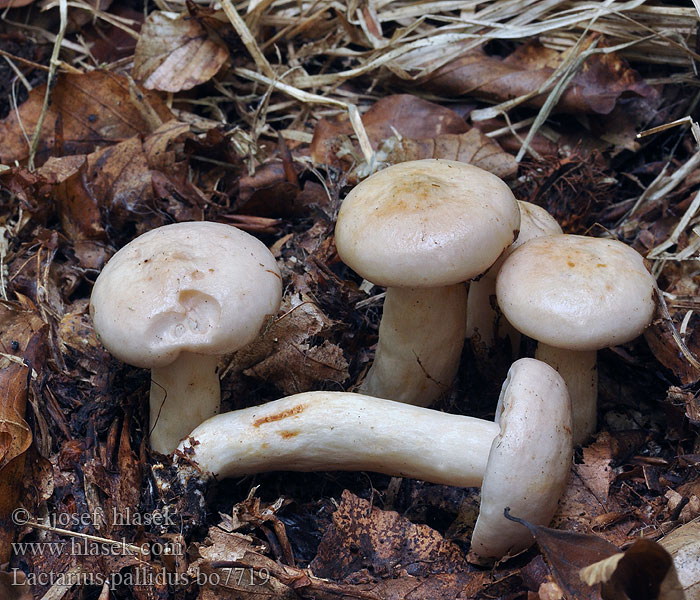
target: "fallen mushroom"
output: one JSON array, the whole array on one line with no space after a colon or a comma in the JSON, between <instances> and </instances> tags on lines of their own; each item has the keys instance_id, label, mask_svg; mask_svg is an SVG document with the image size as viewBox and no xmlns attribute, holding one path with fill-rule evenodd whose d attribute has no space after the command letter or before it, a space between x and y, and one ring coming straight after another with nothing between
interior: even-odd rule
<instances>
[{"instance_id":1,"label":"fallen mushroom","mask_svg":"<svg viewBox=\"0 0 700 600\"><path fill-rule=\"evenodd\" d=\"M510 323L521 332L539 341L536 357L554 367L566 381L572 401L574 442L581 443L595 431L596 419L597 381L596 353L599 349L627 342L638 336L651 322L655 306L653 295L655 281L644 265L642 257L630 247L616 240L561 234L528 241L509 256L499 270L496 287L498 305Z\"/></svg>"},{"instance_id":2,"label":"fallen mushroom","mask_svg":"<svg viewBox=\"0 0 700 600\"><path fill-rule=\"evenodd\" d=\"M260 241L248 234L229 225L207 222L190 222L172 224L149 231L126 245L113 256L96 280L90 300L90 312L98 338L114 356L131 365L151 369L150 412L150 441L153 449L162 453L171 453L182 438L201 422L219 412L220 390L217 362L220 355L232 352L248 344L257 336L267 317L277 313L281 299L281 279L274 257Z\"/></svg>"},{"instance_id":3,"label":"fallen mushroom","mask_svg":"<svg viewBox=\"0 0 700 600\"><path fill-rule=\"evenodd\" d=\"M521 217L519 234L516 240L506 249L495 263L480 277L469 284L467 307L466 335L483 349L488 350L492 348L497 336L504 338L512 332L512 328L506 323L499 322L498 314L494 307L496 300L496 277L501 266L507 257L516 249L529 240L545 236L562 233L562 229L554 218L543 208L529 202L517 201ZM517 335L510 338L515 339Z\"/></svg>"},{"instance_id":4,"label":"fallen mushroom","mask_svg":"<svg viewBox=\"0 0 700 600\"><path fill-rule=\"evenodd\" d=\"M367 470L454 486L482 486L481 510L472 539L472 549L482 557L499 557L529 547L533 539L525 528L504 518L503 511L507 506L532 523L549 524L568 476L572 454L570 401L563 379L549 366L532 358L514 362L504 383L497 405L495 422L446 413L369 396L342 392L306 392L247 409L218 415L198 426L176 451L176 459L185 473L191 464L206 477L233 477L275 470L311 471L328 470Z\"/></svg>"},{"instance_id":5,"label":"fallen mushroom","mask_svg":"<svg viewBox=\"0 0 700 600\"><path fill-rule=\"evenodd\" d=\"M387 287L374 362L360 389L363 393L413 404L429 405L449 388L457 372L465 333L466 293L464 282L484 272L515 239L520 221L518 206L508 186L491 173L461 162L427 159L400 163L375 173L354 188L343 201L335 227L335 240L340 258L361 276L375 284Z\"/></svg>"}]
</instances>

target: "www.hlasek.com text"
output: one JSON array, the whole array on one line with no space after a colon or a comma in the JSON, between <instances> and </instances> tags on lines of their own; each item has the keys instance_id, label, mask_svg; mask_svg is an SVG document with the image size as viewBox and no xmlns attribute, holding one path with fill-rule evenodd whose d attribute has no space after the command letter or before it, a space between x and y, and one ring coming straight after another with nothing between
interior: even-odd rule
<instances>
[{"instance_id":1,"label":"www.hlasek.com text","mask_svg":"<svg viewBox=\"0 0 700 600\"><path fill-rule=\"evenodd\" d=\"M98 541L78 537L63 541L37 542L15 542L11 544L13 553L20 556L24 555L59 556L67 553L73 556L103 556L118 555L123 556L148 555L152 557L163 556L183 556L186 550L184 544L173 542L162 543L154 542L135 545L124 538L120 540Z\"/></svg>"}]
</instances>

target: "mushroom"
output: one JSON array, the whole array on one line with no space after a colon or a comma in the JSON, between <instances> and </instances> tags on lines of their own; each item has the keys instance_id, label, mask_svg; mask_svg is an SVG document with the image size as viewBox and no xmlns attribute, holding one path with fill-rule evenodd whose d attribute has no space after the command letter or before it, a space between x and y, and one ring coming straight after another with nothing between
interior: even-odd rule
<instances>
[{"instance_id":1,"label":"mushroom","mask_svg":"<svg viewBox=\"0 0 700 600\"><path fill-rule=\"evenodd\" d=\"M513 251L531 239L556 234L561 234L562 230L558 223L544 208L525 201L517 201L521 217L519 234L516 240L506 249L495 263L479 278L470 282L468 291L466 328L468 337L472 338L472 343L483 351L491 349L499 332L502 339L510 334L512 340L518 339L516 333L507 323L499 322L497 311L493 309L496 302L496 278L498 271L505 260ZM512 346L515 354L515 342Z\"/></svg>"},{"instance_id":2,"label":"mushroom","mask_svg":"<svg viewBox=\"0 0 700 600\"><path fill-rule=\"evenodd\" d=\"M361 276L375 284L387 287L374 362L360 389L363 393L413 404L429 405L449 388L457 372L465 334L466 294L464 282L485 271L514 240L520 223L518 206L508 186L495 175L461 162L427 159L397 164L374 174L355 187L342 202L335 229L335 241L340 258Z\"/></svg>"},{"instance_id":3,"label":"mushroom","mask_svg":"<svg viewBox=\"0 0 700 600\"><path fill-rule=\"evenodd\" d=\"M329 470L367 470L454 486L482 486L481 508L471 546L483 557L499 557L528 547L532 541L527 529L503 518L503 509L509 505L514 515L545 526L551 520L568 475L572 454L570 402L564 381L549 365L528 357L514 362L504 383L497 405L496 422L446 413L350 392L305 392L268 403L214 417L197 427L176 451L176 460L185 474L191 465L206 477L233 477L276 470L310 471Z\"/></svg>"},{"instance_id":4,"label":"mushroom","mask_svg":"<svg viewBox=\"0 0 700 600\"><path fill-rule=\"evenodd\" d=\"M521 332L539 341L536 357L554 367L566 381L572 401L574 442L581 443L595 431L597 387L596 350L627 342L638 336L651 322L655 305L653 295L655 281L644 265L643 259L635 250L616 240L562 234L530 240L512 253L501 266L496 283L498 305L510 323Z\"/></svg>"},{"instance_id":5,"label":"mushroom","mask_svg":"<svg viewBox=\"0 0 700 600\"><path fill-rule=\"evenodd\" d=\"M150 446L160 453L171 453L182 438L201 422L219 412L220 386L217 366L218 356L237 350L255 339L268 316L277 314L281 299L281 277L274 258L265 245L250 235L229 225L209 222L187 222L168 225L150 231L133 240L114 255L97 278L90 298L90 312L98 338L114 356L126 363L151 370L150 409Z\"/></svg>"}]
</instances>

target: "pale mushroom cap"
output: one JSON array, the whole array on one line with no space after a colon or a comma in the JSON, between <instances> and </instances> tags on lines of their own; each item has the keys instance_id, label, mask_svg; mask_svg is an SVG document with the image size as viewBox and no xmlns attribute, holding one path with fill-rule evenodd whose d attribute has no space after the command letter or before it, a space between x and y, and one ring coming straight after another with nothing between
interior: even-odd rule
<instances>
[{"instance_id":1,"label":"pale mushroom cap","mask_svg":"<svg viewBox=\"0 0 700 600\"><path fill-rule=\"evenodd\" d=\"M253 341L268 315L276 315L281 299L281 277L274 258L264 244L252 236L232 226L209 222L188 222L168 225L147 232L120 249L111 259L96 280L90 300L90 310L97 334L110 353L126 363L145 368L162 367L174 361L182 351L211 355L231 352Z\"/></svg>"},{"instance_id":2,"label":"pale mushroom cap","mask_svg":"<svg viewBox=\"0 0 700 600\"><path fill-rule=\"evenodd\" d=\"M503 264L497 278L497 297L499 306L510 323L521 332L539 341L555 347L573 350L594 350L626 342L638 336L651 321L654 309L653 291L654 279L644 266L642 257L634 250L623 243L613 240L561 234L531 240L513 252Z\"/></svg>"},{"instance_id":3,"label":"pale mushroom cap","mask_svg":"<svg viewBox=\"0 0 700 600\"><path fill-rule=\"evenodd\" d=\"M356 186L343 201L335 227L335 239L339 255L344 262L363 277L378 285L402 287L430 287L450 285L471 279L487 270L517 235L520 219L518 206L508 186L495 175L466 163L444 160L427 159L396 164L374 174Z\"/></svg>"},{"instance_id":4,"label":"pale mushroom cap","mask_svg":"<svg viewBox=\"0 0 700 600\"><path fill-rule=\"evenodd\" d=\"M482 487L480 512L472 538L472 550L482 556L500 558L507 553L513 554L531 545L534 540L525 526L504 519L504 508L509 507L514 516L538 525L547 525L551 521L567 481L573 454L571 419L571 403L564 379L546 363L526 357L513 363L503 384L496 411L496 420L502 428L492 443Z\"/></svg>"},{"instance_id":5,"label":"pale mushroom cap","mask_svg":"<svg viewBox=\"0 0 700 600\"><path fill-rule=\"evenodd\" d=\"M532 239L552 235L561 234L562 230L557 221L543 208L529 202L517 200L520 211L520 228L519 233L516 239L502 254L492 267L492 272L496 273L505 260L516 249Z\"/></svg>"}]
</instances>

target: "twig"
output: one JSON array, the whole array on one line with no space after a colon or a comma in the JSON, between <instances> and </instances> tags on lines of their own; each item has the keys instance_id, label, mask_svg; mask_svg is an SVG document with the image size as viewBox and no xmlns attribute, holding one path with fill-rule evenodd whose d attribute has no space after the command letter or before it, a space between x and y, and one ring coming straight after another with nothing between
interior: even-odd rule
<instances>
[{"instance_id":1,"label":"twig","mask_svg":"<svg viewBox=\"0 0 700 600\"><path fill-rule=\"evenodd\" d=\"M59 0L60 27L54 45L50 62L49 74L41 113L37 122L32 140L31 141L28 162L28 170L33 171L35 167L34 162L43 125L48 110L50 97L59 63L59 56L62 42L67 26L67 0Z\"/></svg>"}]
</instances>

